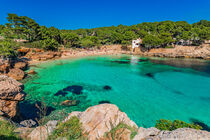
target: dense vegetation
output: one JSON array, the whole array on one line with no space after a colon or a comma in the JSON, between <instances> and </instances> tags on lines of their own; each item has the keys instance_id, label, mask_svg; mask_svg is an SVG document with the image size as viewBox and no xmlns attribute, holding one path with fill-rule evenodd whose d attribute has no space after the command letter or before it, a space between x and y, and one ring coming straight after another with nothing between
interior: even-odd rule
<instances>
[{"instance_id":1,"label":"dense vegetation","mask_svg":"<svg viewBox=\"0 0 210 140\"><path fill-rule=\"evenodd\" d=\"M19 140L21 139L17 136L18 135L14 133L14 131L15 127L13 125L6 121L2 120L0 120L0 139L3 140Z\"/></svg>"},{"instance_id":2,"label":"dense vegetation","mask_svg":"<svg viewBox=\"0 0 210 140\"><path fill-rule=\"evenodd\" d=\"M112 140L119 139L120 139L120 136L121 134L124 130L125 129L129 130L131 132L130 137L130 139L133 139L138 132L138 128L132 127L122 122L121 122L116 126L115 127L111 124L112 129L108 132L105 134L105 138L109 138L109 134L110 135Z\"/></svg>"},{"instance_id":3,"label":"dense vegetation","mask_svg":"<svg viewBox=\"0 0 210 140\"><path fill-rule=\"evenodd\" d=\"M52 137L51 135L50 137L53 139L61 138L61 137L65 138L69 140L84 139L85 139L82 135L82 125L77 117L74 116L72 117L67 121L63 123L60 123L57 127L53 133Z\"/></svg>"},{"instance_id":4,"label":"dense vegetation","mask_svg":"<svg viewBox=\"0 0 210 140\"><path fill-rule=\"evenodd\" d=\"M198 129L202 129L202 127L196 124L193 124L192 122L192 124L184 122L185 121L175 120L173 122L169 120L162 119L157 121L156 122L156 123L155 127L160 130L167 130L172 131L179 128L189 128Z\"/></svg>"},{"instance_id":5,"label":"dense vegetation","mask_svg":"<svg viewBox=\"0 0 210 140\"><path fill-rule=\"evenodd\" d=\"M168 47L173 44L192 45L197 45L201 44L205 40L210 40L210 21L202 20L194 24L190 24L184 21L179 21L175 22L171 21L155 22L149 22L141 23L136 25L128 26L121 25L117 26L105 27L90 29L66 30L60 30L54 27L47 28L46 26L41 26L32 19L26 16L19 16L15 14L8 14L7 21L9 22L4 25L0 25L0 41L2 37L3 38L8 40L21 39L27 40L27 43L20 45L24 45L32 47L42 48L46 50L57 50L60 46L69 47L83 47L87 48L92 47L111 44L118 44L127 45L131 44L131 40L139 38L143 39L143 43L142 46L148 49L156 47ZM11 52L11 46L4 42L0 44L1 49L0 55L13 55L13 52Z\"/></svg>"}]
</instances>

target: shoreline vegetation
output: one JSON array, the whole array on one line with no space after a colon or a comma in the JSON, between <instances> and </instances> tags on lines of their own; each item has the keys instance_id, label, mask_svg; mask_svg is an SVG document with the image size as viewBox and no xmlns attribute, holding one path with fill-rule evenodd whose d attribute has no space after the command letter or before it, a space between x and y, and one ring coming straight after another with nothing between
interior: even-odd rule
<instances>
[{"instance_id":1,"label":"shoreline vegetation","mask_svg":"<svg viewBox=\"0 0 210 140\"><path fill-rule=\"evenodd\" d=\"M105 27L90 29L66 30L60 30L53 27L48 28L45 26L41 26L32 19L25 16L19 16L15 14L8 14L7 21L9 22L4 25L0 25L0 84L4 86L0 86L0 132L0 139L22 139L41 140L58 138L59 139L100 139L104 140L125 139L125 140L132 139L138 140L145 139L204 139L202 140L210 139L210 132L197 129L204 129L198 124L190 124L177 120L173 121L165 120L157 120L156 126L151 128L147 128L138 127L133 121L129 119L125 113L121 112L117 106L110 104L103 104L94 106L89 108L83 112L72 112L68 115L64 116L65 120L53 120L43 123L46 115L47 108L44 102L37 106L40 117L36 120L24 120L19 109L19 102L24 100L25 96L23 89L24 85L18 82L31 74L36 74L35 70L30 70L28 73L24 72L30 65L34 65L43 61L68 58L101 55L117 55L126 54L146 56L181 58L196 58L210 60L210 21L202 20L196 23L190 24L184 21L175 22L171 21L156 22L150 23L148 22L130 26L118 25L120 26ZM137 48L131 48L131 41L138 38L142 38L142 44ZM7 129L9 133L4 133Z\"/></svg>"}]
</instances>

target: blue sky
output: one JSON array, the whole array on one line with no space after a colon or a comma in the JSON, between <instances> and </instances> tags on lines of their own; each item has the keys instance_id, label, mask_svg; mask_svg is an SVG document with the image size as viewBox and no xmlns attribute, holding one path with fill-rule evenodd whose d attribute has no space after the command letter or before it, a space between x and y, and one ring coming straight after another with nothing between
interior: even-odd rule
<instances>
[{"instance_id":1,"label":"blue sky","mask_svg":"<svg viewBox=\"0 0 210 140\"><path fill-rule=\"evenodd\" d=\"M202 19L210 20L210 0L0 0L0 24L6 23L7 13L15 13L19 15L27 16L37 21L41 25L45 25L48 27L53 26L60 29L67 29L90 28L117 25L121 24L126 25L130 25L139 23L144 22L149 22L169 20L177 21L182 20L188 21L190 23L196 22Z\"/></svg>"}]
</instances>

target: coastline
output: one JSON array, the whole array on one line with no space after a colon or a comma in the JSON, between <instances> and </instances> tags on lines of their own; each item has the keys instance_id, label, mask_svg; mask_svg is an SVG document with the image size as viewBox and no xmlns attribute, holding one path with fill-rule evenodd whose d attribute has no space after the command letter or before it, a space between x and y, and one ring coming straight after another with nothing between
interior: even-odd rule
<instances>
[{"instance_id":1,"label":"coastline","mask_svg":"<svg viewBox=\"0 0 210 140\"><path fill-rule=\"evenodd\" d=\"M75 54L67 54L63 55L60 57L55 58L43 61L41 60L42 61L38 60L30 60L28 61L29 65L29 66L38 64L47 62L57 60L69 59L73 58L71 59L76 58L81 58L91 56L98 56L113 55L121 55L123 54L132 55L132 53L127 51L102 51L98 50L100 51L87 51L79 52Z\"/></svg>"}]
</instances>

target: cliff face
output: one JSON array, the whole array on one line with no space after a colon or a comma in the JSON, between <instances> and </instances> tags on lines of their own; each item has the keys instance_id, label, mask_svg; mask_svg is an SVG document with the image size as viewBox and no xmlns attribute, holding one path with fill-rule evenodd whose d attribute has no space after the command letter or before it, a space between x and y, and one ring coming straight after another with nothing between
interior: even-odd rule
<instances>
[{"instance_id":1,"label":"cliff face","mask_svg":"<svg viewBox=\"0 0 210 140\"><path fill-rule=\"evenodd\" d=\"M0 109L4 114L5 115L11 118L19 117L20 114L18 104L19 102L24 100L25 93L24 95L23 88L24 88L23 84L22 84L11 78L3 75L0 75Z\"/></svg>"}]
</instances>

